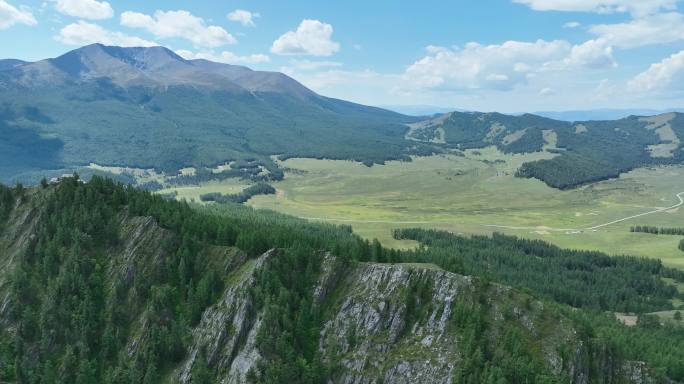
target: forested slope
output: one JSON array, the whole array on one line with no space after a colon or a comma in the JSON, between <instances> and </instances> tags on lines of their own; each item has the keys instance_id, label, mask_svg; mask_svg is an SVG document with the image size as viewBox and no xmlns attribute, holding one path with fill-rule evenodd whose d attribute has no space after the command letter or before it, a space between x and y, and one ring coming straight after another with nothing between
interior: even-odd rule
<instances>
[{"instance_id":1,"label":"forested slope","mask_svg":"<svg viewBox=\"0 0 684 384\"><path fill-rule=\"evenodd\" d=\"M663 283L662 276L682 281L682 275L655 262L594 254L597 261L539 243L506 238L459 240L437 233L405 232L403 236L418 239L431 247L410 252L390 251L354 236L348 227L322 225L229 203L200 209L95 177L88 185L68 178L56 186L34 189L0 187L0 323L0 381L23 383L238 382L290 383L359 382L565 383L664 382L668 378L684 381L684 329L673 325L661 325L646 315L631 329L618 323L611 312L628 308L638 311L672 308L668 299L678 295ZM534 262L523 263L524 257L544 259L545 274L561 277L570 295L565 298L529 282L540 272ZM628 285L616 296L605 292L621 285ZM509 265L498 255L515 253Z\"/></svg>"},{"instance_id":2,"label":"forested slope","mask_svg":"<svg viewBox=\"0 0 684 384\"><path fill-rule=\"evenodd\" d=\"M7 180L23 173L86 166L92 162L103 165L151 168L173 172L188 166L212 166L234 160L257 159L268 166L272 155L348 159L372 164L394 159L407 159L411 153L431 153L426 149L402 139L407 129L404 124L417 119L385 110L320 96L282 73L255 71L243 67L197 60L185 60L166 48L123 48L95 44L74 50L56 58L8 66L0 66L0 157L0 180Z\"/></svg>"},{"instance_id":3,"label":"forested slope","mask_svg":"<svg viewBox=\"0 0 684 384\"><path fill-rule=\"evenodd\" d=\"M536 178L555 188L566 189L589 183L617 177L622 173L643 166L663 164L676 164L684 162L684 115L672 113L649 117L632 116L621 120L573 122L560 121L529 114L514 116L495 113L463 113L456 112L414 125L409 137L422 142L429 142L443 133L443 146L464 149L495 146L504 153L531 153L545 150L554 154L555 158L524 163L516 175L521 177Z\"/></svg>"}]
</instances>

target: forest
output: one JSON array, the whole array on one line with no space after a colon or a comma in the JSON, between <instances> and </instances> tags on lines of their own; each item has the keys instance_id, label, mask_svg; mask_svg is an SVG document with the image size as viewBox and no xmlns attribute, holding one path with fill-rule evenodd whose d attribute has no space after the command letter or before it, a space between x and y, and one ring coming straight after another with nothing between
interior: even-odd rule
<instances>
[{"instance_id":1,"label":"forest","mask_svg":"<svg viewBox=\"0 0 684 384\"><path fill-rule=\"evenodd\" d=\"M626 327L614 320L613 311L648 312L673 308L670 299L682 297L662 280L665 276L683 282L683 273L663 267L658 261L627 257L611 257L597 253L562 250L539 241L521 240L503 235L464 237L435 231L407 230L397 232L396 237L416 240L425 245L413 251L390 250L354 235L349 227L317 224L271 212L263 212L232 203L200 207L174 201L96 176L85 185L70 177L57 185L33 189L0 187L0 221L5 223L18 198L34 206L42 217L35 240L19 257L11 277L10 312L14 326L0 329L0 381L27 383L156 383L186 356L191 327L199 321L203 311L217 300L225 284L207 250L216 246L235 247L253 258L271 249L280 250L250 294L264 314L265 331L256 339L266 358L258 370L249 374L254 383L323 383L335 364L325 364L317 350L324 312L310 299L322 258L312 256L324 251L332 252L344 263L433 263L448 271L475 276L485 284L508 284L540 299L572 320L575 328L594 345L608 346L619 356L648 363L658 377L684 380L684 329L643 316L636 327ZM120 221L122 212L137 217L151 217L172 236L158 242L166 256L152 265L138 264L132 281L111 278L109 252L122 244ZM472 348L484 352L462 376L476 378L487 371L501 382L516 382L512 372L528 372L532 382L548 382L539 367L527 360L501 359L500 353L515 351L521 357L535 354L523 341L512 334L505 350L478 349L488 323L487 317L471 316L467 310L459 326L473 335ZM202 355L193 369L193 383L211 383L214 374L209 357ZM133 333L144 332L142 350L131 356L125 341ZM139 315L145 317L144 329L132 320Z\"/></svg>"},{"instance_id":2,"label":"forest","mask_svg":"<svg viewBox=\"0 0 684 384\"><path fill-rule=\"evenodd\" d=\"M268 183L260 182L246 188L238 194L230 194L212 193L204 194L200 196L201 201L207 202L211 201L212 202L224 203L228 202L239 203L243 203L247 201L252 197L258 195L264 195L275 194L276 192L275 188Z\"/></svg>"},{"instance_id":3,"label":"forest","mask_svg":"<svg viewBox=\"0 0 684 384\"><path fill-rule=\"evenodd\" d=\"M416 251L408 251L402 256L408 260L434 263L445 269L459 274L481 276L497 282L532 291L558 302L574 307L616 312L641 313L669 309L674 309L670 301L673 297L684 298L673 286L665 284L659 277L668 277L684 282L684 272L663 266L659 260L626 256L612 257L598 252L570 250L563 249L538 240L529 240L503 235L465 237L438 231L419 229L395 230L395 238L419 241L424 247Z\"/></svg>"},{"instance_id":4,"label":"forest","mask_svg":"<svg viewBox=\"0 0 684 384\"><path fill-rule=\"evenodd\" d=\"M684 228L668 228L664 227L648 226L638 225L630 227L630 232L645 233L653 234L658 235L669 235L684 236Z\"/></svg>"},{"instance_id":5,"label":"forest","mask_svg":"<svg viewBox=\"0 0 684 384\"><path fill-rule=\"evenodd\" d=\"M648 147L662 142L653 129L647 129L647 122L635 116L613 121L589 121L572 123L550 119L530 114L513 116L496 113L453 113L444 121L434 125L445 130L446 145L460 149L481 148L493 145L505 153L526 153L542 151L546 144L545 133L553 132L555 136L554 148L548 147L547 151L556 154L553 158L524 163L517 171L516 176L526 178L536 178L555 188L569 189L590 183L617 177L621 174L642 166L666 164L677 164L684 161L684 153L680 150L674 151L671 157L652 157ZM677 137L684 137L684 118L678 114L668 123Z\"/></svg>"}]
</instances>

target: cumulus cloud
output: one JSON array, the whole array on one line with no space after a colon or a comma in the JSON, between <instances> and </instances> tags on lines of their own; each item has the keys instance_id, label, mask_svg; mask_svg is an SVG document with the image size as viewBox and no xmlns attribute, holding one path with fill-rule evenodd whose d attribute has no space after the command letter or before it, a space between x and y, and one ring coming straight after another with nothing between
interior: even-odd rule
<instances>
[{"instance_id":1,"label":"cumulus cloud","mask_svg":"<svg viewBox=\"0 0 684 384\"><path fill-rule=\"evenodd\" d=\"M70 24L62 28L54 39L65 44L82 46L95 43L99 43L107 45L113 45L131 47L146 47L160 45L154 42L146 40L138 37L126 35L120 32L110 31L96 24L89 23L84 21Z\"/></svg>"},{"instance_id":2,"label":"cumulus cloud","mask_svg":"<svg viewBox=\"0 0 684 384\"><path fill-rule=\"evenodd\" d=\"M572 47L570 54L564 61L565 64L571 67L599 68L616 67L617 65L613 57L613 49L606 41L600 40L590 40L586 42Z\"/></svg>"},{"instance_id":3,"label":"cumulus cloud","mask_svg":"<svg viewBox=\"0 0 684 384\"><path fill-rule=\"evenodd\" d=\"M571 29L580 27L581 25L580 23L575 21L571 21L564 24L563 27L566 28Z\"/></svg>"},{"instance_id":4,"label":"cumulus cloud","mask_svg":"<svg viewBox=\"0 0 684 384\"><path fill-rule=\"evenodd\" d=\"M271 52L281 55L299 55L322 56L329 56L341 49L339 43L332 41L333 27L329 24L323 23L317 20L306 19L301 22L296 31L289 31L278 38L272 45Z\"/></svg>"},{"instance_id":5,"label":"cumulus cloud","mask_svg":"<svg viewBox=\"0 0 684 384\"><path fill-rule=\"evenodd\" d=\"M107 19L113 17L114 11L110 4L106 1L86 0L55 0L55 7L57 11L63 14L79 18L96 20Z\"/></svg>"},{"instance_id":6,"label":"cumulus cloud","mask_svg":"<svg viewBox=\"0 0 684 384\"><path fill-rule=\"evenodd\" d=\"M141 13L126 11L121 16L121 25L132 28L139 28L147 30L153 34L158 38L183 38L193 42L196 46L213 48L228 44L236 43L236 39L222 27L214 25L207 25L202 18L192 15L189 11L179 10L177 11L156 11L153 16Z\"/></svg>"},{"instance_id":7,"label":"cumulus cloud","mask_svg":"<svg viewBox=\"0 0 684 384\"><path fill-rule=\"evenodd\" d=\"M227 16L228 19L235 22L238 22L244 26L254 27L255 25L254 19L259 18L261 14L252 12L245 10L238 9L229 13Z\"/></svg>"},{"instance_id":8,"label":"cumulus cloud","mask_svg":"<svg viewBox=\"0 0 684 384\"><path fill-rule=\"evenodd\" d=\"M516 3L522 4L527 6L534 10L541 11L593 12L598 13L629 13L638 16L642 16L655 13L666 10L671 10L676 9L677 0L512 0Z\"/></svg>"},{"instance_id":9,"label":"cumulus cloud","mask_svg":"<svg viewBox=\"0 0 684 384\"><path fill-rule=\"evenodd\" d=\"M598 36L609 44L621 48L634 48L648 45L669 43L677 41L684 40L684 18L681 13L674 12L670 12L638 18L624 23L593 25L588 31Z\"/></svg>"},{"instance_id":10,"label":"cumulus cloud","mask_svg":"<svg viewBox=\"0 0 684 384\"><path fill-rule=\"evenodd\" d=\"M0 30L9 28L17 24L22 24L31 26L37 24L36 19L28 8L22 7L18 8L10 4L4 0L0 0Z\"/></svg>"},{"instance_id":11,"label":"cumulus cloud","mask_svg":"<svg viewBox=\"0 0 684 384\"><path fill-rule=\"evenodd\" d=\"M661 61L653 64L645 71L639 74L629 82L629 89L636 91L648 91L674 89L681 89L684 84L684 51L680 51Z\"/></svg>"},{"instance_id":12,"label":"cumulus cloud","mask_svg":"<svg viewBox=\"0 0 684 384\"><path fill-rule=\"evenodd\" d=\"M219 53L211 51L194 52L187 50L179 50L175 52L186 60L203 59L216 62L231 64L252 64L268 62L270 61L270 56L263 54L253 54L244 56L240 56L228 51L223 51Z\"/></svg>"},{"instance_id":13,"label":"cumulus cloud","mask_svg":"<svg viewBox=\"0 0 684 384\"><path fill-rule=\"evenodd\" d=\"M573 45L563 40L546 41L538 40L534 42L506 41L502 44L484 45L477 43L469 43L463 48L451 48L432 46L427 48L428 55L409 66L404 75L405 79L417 87L451 90L464 89L492 89L507 90L524 83L540 73L566 70L591 68L595 69L615 66L611 48L596 41L590 41L580 45Z\"/></svg>"}]
</instances>

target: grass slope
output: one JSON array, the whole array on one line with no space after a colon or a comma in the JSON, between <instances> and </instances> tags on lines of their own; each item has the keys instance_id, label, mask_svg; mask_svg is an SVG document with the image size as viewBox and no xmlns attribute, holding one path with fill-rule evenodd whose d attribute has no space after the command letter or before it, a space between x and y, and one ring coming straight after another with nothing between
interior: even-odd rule
<instances>
[{"instance_id":1,"label":"grass slope","mask_svg":"<svg viewBox=\"0 0 684 384\"><path fill-rule=\"evenodd\" d=\"M273 185L279 190L275 196L256 196L249 201L252 206L271 209L298 216L351 225L356 232L369 239L378 238L384 245L401 248L416 246L414 242L392 239L392 229L418 227L441 229L457 233L486 234L496 231L528 238L542 239L566 248L598 250L611 254L630 254L660 258L668 265L684 268L684 254L676 248L681 237L630 233L629 228L637 222L645 225L676 226L684 220L684 211L678 209L612 225L593 232L572 233L550 229L576 228L599 224L660 207L670 206L678 202L674 194L684 191L682 180L684 167L678 166L635 170L619 178L574 190L558 191L537 180L514 178L515 170L523 163L551 156L547 154L507 155L489 148L484 150L468 151L465 157L447 155L415 158L411 163L391 162L386 165L367 168L351 162L302 159L291 159L282 164L288 171L284 180ZM486 226L525 227L520 229Z\"/></svg>"}]
</instances>

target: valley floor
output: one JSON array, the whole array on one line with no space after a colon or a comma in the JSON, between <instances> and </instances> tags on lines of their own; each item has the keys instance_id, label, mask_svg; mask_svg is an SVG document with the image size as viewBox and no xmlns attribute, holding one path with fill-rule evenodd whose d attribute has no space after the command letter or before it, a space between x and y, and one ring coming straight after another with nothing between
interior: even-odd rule
<instances>
[{"instance_id":1,"label":"valley floor","mask_svg":"<svg viewBox=\"0 0 684 384\"><path fill-rule=\"evenodd\" d=\"M684 166L677 166L639 169L626 174L619 179L607 181L568 191L553 189L536 180L514 178L515 171L522 162L549 154L505 155L488 148L482 151L468 151L465 157L450 155L415 158L413 162L394 162L370 168L354 162L305 159L290 159L281 164L287 171L285 181L273 184L279 191L276 195L255 197L248 203L254 207L269 209L310 219L351 225L355 231L367 238L378 238L384 245L399 248L413 247L414 243L392 239L392 230L396 228L421 227L441 229L463 234L484 234L496 231L523 237L540 239L568 248L598 250L611 254L628 254L659 258L669 265L684 269L684 254L676 248L681 238L677 236L658 236L629 232L632 225L648 225L680 228L684 222L684 212L676 195L684 190ZM618 222L613 221L657 210L661 211Z\"/></svg>"},{"instance_id":2,"label":"valley floor","mask_svg":"<svg viewBox=\"0 0 684 384\"><path fill-rule=\"evenodd\" d=\"M547 152L522 155L503 154L494 148L466 151L464 155L441 155L414 158L412 162L395 162L369 167L357 162L308 159L291 159L279 163L285 171L285 179L272 185L278 190L275 195L255 196L247 203L256 208L269 209L307 219L349 225L359 234L369 239L378 238L386 247L409 248L416 246L415 242L393 239L393 229L417 227L439 229L466 234L488 234L496 232L547 241L565 248L596 250L612 254L628 254L662 259L665 264L684 269L684 253L678 250L679 236L660 236L630 232L630 227L636 225L671 227L684 227L684 209L681 198L684 187L684 166L641 168L625 174L620 178L565 191L554 189L537 180L516 178L514 173L523 162L554 156ZM226 194L238 193L250 183L236 179L213 181L194 186L170 187L159 192L175 195L177 199L199 202L202 194L219 192Z\"/></svg>"}]
</instances>

